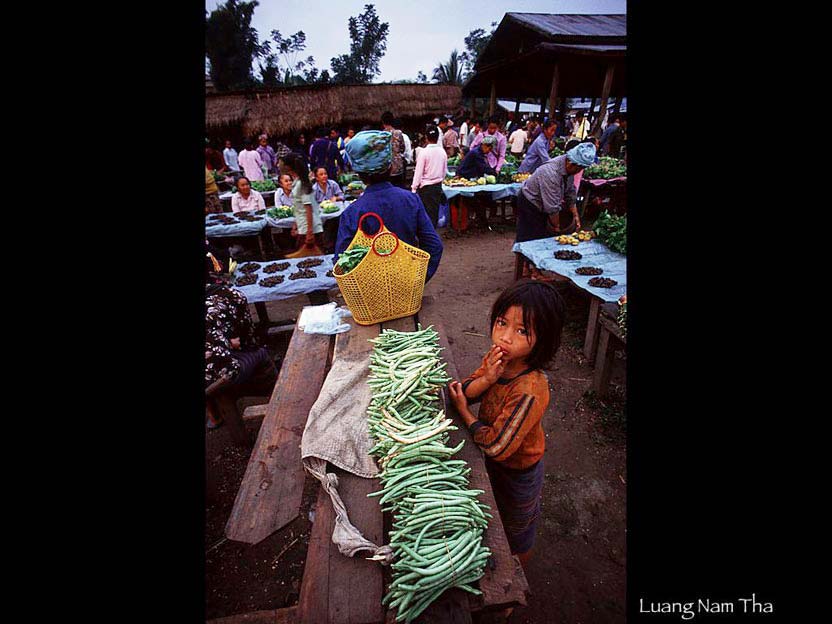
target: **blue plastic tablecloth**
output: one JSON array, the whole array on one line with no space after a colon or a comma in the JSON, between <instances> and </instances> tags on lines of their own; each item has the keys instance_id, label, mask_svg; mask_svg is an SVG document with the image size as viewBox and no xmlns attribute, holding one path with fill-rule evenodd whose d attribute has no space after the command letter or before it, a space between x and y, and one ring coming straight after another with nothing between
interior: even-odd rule
<instances>
[{"instance_id":1,"label":"blue plastic tablecloth","mask_svg":"<svg viewBox=\"0 0 832 624\"><path fill-rule=\"evenodd\" d=\"M490 193L493 200L501 199L506 197L518 195L520 189L522 185L521 183L513 183L509 184L486 184L486 185L450 187L443 184L442 189L447 199L449 200L457 195L469 197L479 192L486 192Z\"/></svg>"},{"instance_id":2,"label":"blue plastic tablecloth","mask_svg":"<svg viewBox=\"0 0 832 624\"><path fill-rule=\"evenodd\" d=\"M605 245L595 240L583 242L576 246L570 245L559 245L552 237L514 244L512 251L521 253L533 263L537 268L551 271L567 277L579 287L607 302L617 302L620 296L626 294L626 256L609 250ZM589 286L589 280L597 276L587 276L576 274L575 269L582 266L600 267L604 272L596 277L605 277L618 281L617 285L611 288L601 288ZM568 250L580 252L583 257L579 260L560 260L554 257L554 252L559 250Z\"/></svg>"},{"instance_id":3,"label":"blue plastic tablecloth","mask_svg":"<svg viewBox=\"0 0 832 624\"><path fill-rule=\"evenodd\" d=\"M267 225L265 217L261 217L256 221L241 221L237 223L228 225L219 224L211 225L216 222L209 218L217 212L206 215L206 237L236 237L255 236L259 234L263 228ZM234 213L221 213L233 218Z\"/></svg>"},{"instance_id":4,"label":"blue plastic tablecloth","mask_svg":"<svg viewBox=\"0 0 832 624\"><path fill-rule=\"evenodd\" d=\"M255 272L257 280L254 284L246 286L236 286L236 280L246 274L240 271L240 267L249 263L242 261L235 272L234 279L231 284L234 288L240 290L246 297L249 303L265 302L286 299L301 294L306 294L320 290L327 290L337 286L335 278L325 276L326 272L333 269L332 255L280 260L256 261L261 265L259 270ZM310 269L318 274L316 278L290 280L289 275L299 270L296 265L303 260L307 260L317 258L323 259L323 263ZM274 262L289 262L291 266L283 271L272 273L265 273L262 268ZM270 276L283 275L285 279L282 283L272 287L264 287L259 285L260 280Z\"/></svg>"}]
</instances>

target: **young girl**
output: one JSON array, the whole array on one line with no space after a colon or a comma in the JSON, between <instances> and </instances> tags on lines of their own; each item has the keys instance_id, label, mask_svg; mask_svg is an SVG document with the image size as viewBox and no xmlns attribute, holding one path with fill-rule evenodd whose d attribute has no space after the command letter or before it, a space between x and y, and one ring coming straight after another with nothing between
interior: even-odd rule
<instances>
[{"instance_id":1,"label":"young girl","mask_svg":"<svg viewBox=\"0 0 832 624\"><path fill-rule=\"evenodd\" d=\"M511 286L498 297L491 310L492 347L485 356L480 367L463 382L452 381L449 388L452 401L475 441L485 453L487 468L512 554L516 554L525 568L531 554L539 513L544 473L543 458L545 447L545 436L541 421L549 402L548 380L541 368L552 360L559 346L564 317L564 302L551 284L530 280L522 280ZM482 400L478 418L471 413L468 403Z\"/></svg>"},{"instance_id":2,"label":"young girl","mask_svg":"<svg viewBox=\"0 0 832 624\"><path fill-rule=\"evenodd\" d=\"M322 254L320 247L323 243L321 235L323 231L320 209L319 205L315 198L308 168L302 157L296 154L290 153L284 157L285 168L287 173L295 180L292 189L293 209L298 235L297 239L298 247L296 253L285 256L291 258Z\"/></svg>"}]
</instances>

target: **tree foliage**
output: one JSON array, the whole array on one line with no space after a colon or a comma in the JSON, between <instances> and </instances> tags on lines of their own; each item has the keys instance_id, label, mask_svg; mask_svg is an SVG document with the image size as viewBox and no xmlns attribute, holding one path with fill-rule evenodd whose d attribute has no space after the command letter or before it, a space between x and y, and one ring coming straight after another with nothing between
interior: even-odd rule
<instances>
[{"instance_id":1,"label":"tree foliage","mask_svg":"<svg viewBox=\"0 0 832 624\"><path fill-rule=\"evenodd\" d=\"M351 42L349 54L343 54L332 58L330 63L334 76L334 81L338 83L369 83L379 72L379 62L386 52L386 43L389 32L389 23L381 22L376 12L374 5L368 4L364 6L364 12L356 16L350 17L348 23Z\"/></svg>"},{"instance_id":2,"label":"tree foliage","mask_svg":"<svg viewBox=\"0 0 832 624\"><path fill-rule=\"evenodd\" d=\"M433 71L433 80L440 84L455 85L461 85L463 82L463 66L458 52L456 49L452 51L447 63L440 63Z\"/></svg>"},{"instance_id":3,"label":"tree foliage","mask_svg":"<svg viewBox=\"0 0 832 624\"><path fill-rule=\"evenodd\" d=\"M484 29L480 28L470 31L468 35L464 38L465 50L459 56L460 60L464 67L465 79L473 73L473 69L480 55L487 45L496 29L497 22L491 22L491 31L487 33Z\"/></svg>"},{"instance_id":4,"label":"tree foliage","mask_svg":"<svg viewBox=\"0 0 832 624\"><path fill-rule=\"evenodd\" d=\"M257 0L245 1L227 0L225 4L218 7L208 15L206 10L206 55L210 65L210 74L217 91L244 89L253 85L252 64L254 59L265 55L269 49L260 44L257 31L250 25L254 10L258 5Z\"/></svg>"}]
</instances>

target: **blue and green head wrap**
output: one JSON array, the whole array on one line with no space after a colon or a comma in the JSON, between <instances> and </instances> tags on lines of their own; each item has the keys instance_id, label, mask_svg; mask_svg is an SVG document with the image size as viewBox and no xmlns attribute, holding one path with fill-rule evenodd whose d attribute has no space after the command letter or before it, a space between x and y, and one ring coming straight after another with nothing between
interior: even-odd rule
<instances>
[{"instance_id":1,"label":"blue and green head wrap","mask_svg":"<svg viewBox=\"0 0 832 624\"><path fill-rule=\"evenodd\" d=\"M383 173L389 169L392 163L392 133L384 131L371 130L359 132L352 138L345 148L354 171L361 173L372 174Z\"/></svg>"}]
</instances>

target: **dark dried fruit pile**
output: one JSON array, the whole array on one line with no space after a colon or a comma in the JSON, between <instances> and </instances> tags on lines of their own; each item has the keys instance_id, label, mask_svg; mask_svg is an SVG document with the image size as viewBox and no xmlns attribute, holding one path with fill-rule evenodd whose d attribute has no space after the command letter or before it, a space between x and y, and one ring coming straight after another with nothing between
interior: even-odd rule
<instances>
[{"instance_id":1,"label":"dark dried fruit pile","mask_svg":"<svg viewBox=\"0 0 832 624\"><path fill-rule=\"evenodd\" d=\"M582 254L574 251L568 250L555 251L554 256L555 258L563 260L577 260L582 258Z\"/></svg>"},{"instance_id":2,"label":"dark dried fruit pile","mask_svg":"<svg viewBox=\"0 0 832 624\"><path fill-rule=\"evenodd\" d=\"M259 285L263 287L272 287L277 285L283 282L285 278L282 274L270 277L260 280Z\"/></svg>"},{"instance_id":3,"label":"dark dried fruit pile","mask_svg":"<svg viewBox=\"0 0 832 624\"><path fill-rule=\"evenodd\" d=\"M308 269L302 269L290 275L289 278L291 280L300 279L315 278L317 275L315 271Z\"/></svg>"},{"instance_id":4,"label":"dark dried fruit pile","mask_svg":"<svg viewBox=\"0 0 832 624\"><path fill-rule=\"evenodd\" d=\"M333 270L329 270L324 274L328 277L334 277Z\"/></svg>"},{"instance_id":5,"label":"dark dried fruit pile","mask_svg":"<svg viewBox=\"0 0 832 624\"><path fill-rule=\"evenodd\" d=\"M291 264L288 262L282 262L278 263L273 263L268 265L264 267L263 271L266 273L273 273L287 269Z\"/></svg>"},{"instance_id":6,"label":"dark dried fruit pile","mask_svg":"<svg viewBox=\"0 0 832 624\"><path fill-rule=\"evenodd\" d=\"M580 275L601 275L604 271L600 268L596 267L579 267L574 271Z\"/></svg>"},{"instance_id":7,"label":"dark dried fruit pile","mask_svg":"<svg viewBox=\"0 0 832 624\"><path fill-rule=\"evenodd\" d=\"M303 260L297 263L297 267L301 269L310 268L319 265L323 263L323 258L313 258L311 259Z\"/></svg>"},{"instance_id":8,"label":"dark dried fruit pile","mask_svg":"<svg viewBox=\"0 0 832 624\"><path fill-rule=\"evenodd\" d=\"M255 283L257 279L256 275L252 273L244 275L236 280L235 285L240 286L246 286L251 285Z\"/></svg>"},{"instance_id":9,"label":"dark dried fruit pile","mask_svg":"<svg viewBox=\"0 0 832 624\"><path fill-rule=\"evenodd\" d=\"M254 215L262 216L266 214L266 209L260 209L262 210L258 210L254 211Z\"/></svg>"},{"instance_id":10,"label":"dark dried fruit pile","mask_svg":"<svg viewBox=\"0 0 832 624\"><path fill-rule=\"evenodd\" d=\"M251 273L255 272L260 269L261 264L254 262L249 262L239 267L239 270L244 273Z\"/></svg>"},{"instance_id":11,"label":"dark dried fruit pile","mask_svg":"<svg viewBox=\"0 0 832 624\"><path fill-rule=\"evenodd\" d=\"M209 215L209 220L217 220L229 218L222 214L214 214L210 216Z\"/></svg>"},{"instance_id":12,"label":"dark dried fruit pile","mask_svg":"<svg viewBox=\"0 0 832 624\"><path fill-rule=\"evenodd\" d=\"M236 219L232 218L223 218L212 224L215 225L218 223L223 225L227 225L239 223L240 222Z\"/></svg>"},{"instance_id":13,"label":"dark dried fruit pile","mask_svg":"<svg viewBox=\"0 0 832 624\"><path fill-rule=\"evenodd\" d=\"M590 279L588 283L590 286L604 288L611 288L619 283L614 280L607 278L603 278L595 277Z\"/></svg>"}]
</instances>

